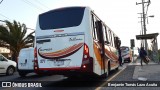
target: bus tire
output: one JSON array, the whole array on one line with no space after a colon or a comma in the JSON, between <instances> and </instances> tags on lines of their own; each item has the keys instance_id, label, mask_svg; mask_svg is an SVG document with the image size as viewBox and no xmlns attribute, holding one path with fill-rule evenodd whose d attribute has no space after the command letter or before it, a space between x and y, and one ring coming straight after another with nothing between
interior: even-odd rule
<instances>
[{"instance_id":1,"label":"bus tire","mask_svg":"<svg viewBox=\"0 0 160 90\"><path fill-rule=\"evenodd\" d=\"M110 62L108 62L108 67L107 72L107 76L109 76L110 72Z\"/></svg>"},{"instance_id":2,"label":"bus tire","mask_svg":"<svg viewBox=\"0 0 160 90\"><path fill-rule=\"evenodd\" d=\"M108 62L108 65L107 72L102 75L101 78L104 79L108 77L110 73L110 62Z\"/></svg>"},{"instance_id":3,"label":"bus tire","mask_svg":"<svg viewBox=\"0 0 160 90\"><path fill-rule=\"evenodd\" d=\"M106 79L108 77L107 72L105 73L101 76L99 77L102 79Z\"/></svg>"},{"instance_id":4,"label":"bus tire","mask_svg":"<svg viewBox=\"0 0 160 90\"><path fill-rule=\"evenodd\" d=\"M119 70L119 65L117 68L114 69L117 71Z\"/></svg>"}]
</instances>

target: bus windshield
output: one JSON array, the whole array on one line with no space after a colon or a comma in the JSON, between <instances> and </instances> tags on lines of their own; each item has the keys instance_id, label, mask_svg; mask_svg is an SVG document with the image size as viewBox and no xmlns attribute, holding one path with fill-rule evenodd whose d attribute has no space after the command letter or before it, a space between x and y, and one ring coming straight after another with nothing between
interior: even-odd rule
<instances>
[{"instance_id":1,"label":"bus windshield","mask_svg":"<svg viewBox=\"0 0 160 90\"><path fill-rule=\"evenodd\" d=\"M68 27L79 26L81 24L84 13L84 9L86 8L82 7L73 7L75 8L71 7L73 8L62 8L50 11L46 13L44 13L39 15L39 24L41 29L44 30L51 29L64 28Z\"/></svg>"}]
</instances>

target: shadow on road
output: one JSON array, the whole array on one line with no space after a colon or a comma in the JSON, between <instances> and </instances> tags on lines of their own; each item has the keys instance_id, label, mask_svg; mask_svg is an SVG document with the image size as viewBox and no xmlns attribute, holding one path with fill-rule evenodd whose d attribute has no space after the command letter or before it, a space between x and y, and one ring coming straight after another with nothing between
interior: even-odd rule
<instances>
[{"instance_id":1,"label":"shadow on road","mask_svg":"<svg viewBox=\"0 0 160 90\"><path fill-rule=\"evenodd\" d=\"M118 72L119 71L111 71L110 75L106 79L93 77L83 76L85 77L77 77L71 78L73 77L67 78L69 77L63 77L65 78L59 81L53 82L48 83L45 87L96 87L100 86L100 85L108 80L108 78L109 78Z\"/></svg>"},{"instance_id":2,"label":"shadow on road","mask_svg":"<svg viewBox=\"0 0 160 90\"><path fill-rule=\"evenodd\" d=\"M106 79L98 78L94 78L89 76L72 78L65 77L61 75L53 75L47 76L34 74L30 74L25 77L20 77L17 72L14 75L10 76L6 76L4 75L0 76L0 77L6 81L8 81L8 80L12 82L29 83L27 82L32 83L42 83L42 86L46 88L29 88L27 89L34 90L42 90L47 89L51 90L55 90L59 89L64 90L68 89L69 90L73 90L77 89L82 90L84 88L90 88L88 89L93 90L100 86L119 71L121 70L116 70L118 71L111 71L109 77L105 78ZM7 78L9 79L4 79ZM2 77L6 77L4 78Z\"/></svg>"}]
</instances>

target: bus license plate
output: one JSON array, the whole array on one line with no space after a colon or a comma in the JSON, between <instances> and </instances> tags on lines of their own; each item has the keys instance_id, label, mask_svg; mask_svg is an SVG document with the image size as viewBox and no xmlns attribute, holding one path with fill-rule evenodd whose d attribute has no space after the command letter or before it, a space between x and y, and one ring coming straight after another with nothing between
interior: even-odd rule
<instances>
[{"instance_id":1,"label":"bus license plate","mask_svg":"<svg viewBox=\"0 0 160 90\"><path fill-rule=\"evenodd\" d=\"M56 66L60 66L64 65L64 61L54 61L54 65Z\"/></svg>"}]
</instances>

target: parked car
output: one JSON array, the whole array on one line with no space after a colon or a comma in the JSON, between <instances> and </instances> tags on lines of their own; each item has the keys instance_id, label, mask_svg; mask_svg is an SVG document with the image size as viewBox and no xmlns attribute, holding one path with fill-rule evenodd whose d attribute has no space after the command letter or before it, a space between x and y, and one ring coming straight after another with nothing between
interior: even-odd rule
<instances>
[{"instance_id":1,"label":"parked car","mask_svg":"<svg viewBox=\"0 0 160 90\"><path fill-rule=\"evenodd\" d=\"M124 64L124 58L122 56L122 64Z\"/></svg>"},{"instance_id":2,"label":"parked car","mask_svg":"<svg viewBox=\"0 0 160 90\"><path fill-rule=\"evenodd\" d=\"M122 58L124 59L124 63L126 60L128 62L132 62L132 54L131 49L127 46L123 46L119 48L121 48L121 52Z\"/></svg>"},{"instance_id":3,"label":"parked car","mask_svg":"<svg viewBox=\"0 0 160 90\"><path fill-rule=\"evenodd\" d=\"M16 62L8 59L1 54L0 55L0 73L3 74L10 75L14 74L14 73L16 70Z\"/></svg>"},{"instance_id":4,"label":"parked car","mask_svg":"<svg viewBox=\"0 0 160 90\"><path fill-rule=\"evenodd\" d=\"M21 49L21 50L18 57L18 72L21 77L25 77L28 73L34 72L34 48L32 47L28 48Z\"/></svg>"}]
</instances>

